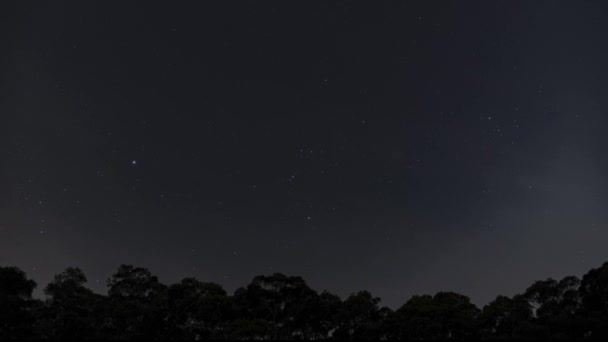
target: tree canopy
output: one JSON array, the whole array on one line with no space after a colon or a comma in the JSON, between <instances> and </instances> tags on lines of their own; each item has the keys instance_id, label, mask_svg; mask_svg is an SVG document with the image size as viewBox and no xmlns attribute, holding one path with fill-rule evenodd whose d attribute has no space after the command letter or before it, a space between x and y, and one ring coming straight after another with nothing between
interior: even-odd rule
<instances>
[{"instance_id":1,"label":"tree canopy","mask_svg":"<svg viewBox=\"0 0 608 342\"><path fill-rule=\"evenodd\" d=\"M320 293L309 287L303 278L279 273L257 276L248 284L229 295L219 284L187 278L168 286L161 283L148 269L122 264L108 281L108 295L97 294L86 287L87 279L82 269L71 267L57 275L44 289L45 299L36 299L31 296L37 284L17 267L0 267L0 339L265 339L409 339L413 340L464 339L602 339L608 338L608 262L586 274L580 279L571 275L560 280L548 279L535 282L521 293L510 297L500 295L480 309L467 296L452 292L439 292L433 295L414 295L396 310L380 306L381 299L364 290L352 294L345 299L326 291Z\"/></svg>"}]
</instances>

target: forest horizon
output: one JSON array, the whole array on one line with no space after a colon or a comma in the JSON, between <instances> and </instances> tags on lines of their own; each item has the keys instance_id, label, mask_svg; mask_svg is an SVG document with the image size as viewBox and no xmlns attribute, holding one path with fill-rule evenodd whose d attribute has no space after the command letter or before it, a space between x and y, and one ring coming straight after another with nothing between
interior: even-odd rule
<instances>
[{"instance_id":1,"label":"forest horizon","mask_svg":"<svg viewBox=\"0 0 608 342\"><path fill-rule=\"evenodd\" d=\"M69 267L44 288L45 299L32 299L32 292L38 285L17 267L0 267L0 339L254 339L268 340L283 339L410 339L414 340L459 339L598 339L608 337L608 261L599 267L592 269L581 278L569 275L557 281L551 278L534 282L523 292L510 297L499 295L492 301L480 308L471 302L469 297L455 292L444 291L431 295L415 295L395 310L380 305L382 299L365 290L356 292L343 299L327 291L318 292L308 286L303 278L279 273L256 276L248 285L238 288L231 296L217 283L200 281L194 278L185 278L176 284L164 285L146 268L122 264L107 282L108 295L95 293L86 287L87 277L79 268Z\"/></svg>"}]
</instances>

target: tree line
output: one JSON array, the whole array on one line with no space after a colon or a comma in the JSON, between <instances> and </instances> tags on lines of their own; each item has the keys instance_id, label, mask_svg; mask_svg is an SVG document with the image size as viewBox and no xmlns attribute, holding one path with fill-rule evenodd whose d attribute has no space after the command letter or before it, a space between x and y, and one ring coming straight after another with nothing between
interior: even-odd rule
<instances>
[{"instance_id":1,"label":"tree line","mask_svg":"<svg viewBox=\"0 0 608 342\"><path fill-rule=\"evenodd\" d=\"M97 294L86 287L87 278L79 268L69 268L55 276L53 281L44 288L45 300L31 298L37 284L17 267L0 267L0 339L262 339L554 339L606 339L608 335L608 262L586 274L580 279L571 275L560 280L549 279L535 282L522 293L511 297L499 296L480 309L466 296L452 292L440 292L433 295L415 295L396 310L379 306L380 299L367 291L356 292L344 299L326 291L319 293L309 287L303 279L278 273L268 276L258 275L246 286L238 289L230 296L219 284L187 278L169 286L162 284L148 269L122 264L108 282L108 295Z\"/></svg>"}]
</instances>

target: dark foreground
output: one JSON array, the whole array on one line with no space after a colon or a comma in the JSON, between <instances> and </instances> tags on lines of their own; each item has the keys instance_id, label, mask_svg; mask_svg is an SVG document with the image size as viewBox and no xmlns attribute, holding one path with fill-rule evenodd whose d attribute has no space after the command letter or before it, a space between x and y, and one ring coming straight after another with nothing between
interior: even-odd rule
<instances>
[{"instance_id":1,"label":"dark foreground","mask_svg":"<svg viewBox=\"0 0 608 342\"><path fill-rule=\"evenodd\" d=\"M0 267L0 339L54 339L77 338L100 339L356 339L461 339L465 338L486 339L566 339L604 339L608 337L608 262L586 273L581 280L573 276L558 281L551 279L535 282L524 293L510 297L500 296L479 310L467 297L453 292L441 292L434 295L414 296L396 311L379 306L380 299L365 291L353 294L344 300L328 292L319 293L308 287L303 279L279 274L255 277L251 283L229 295L218 284L201 282L190 277L170 286L162 284L147 269L124 265L108 280L108 296L98 295L85 287L86 277L79 268L69 268L55 278L44 290L48 297L44 301L32 299L32 291L37 285L16 267Z\"/></svg>"}]
</instances>

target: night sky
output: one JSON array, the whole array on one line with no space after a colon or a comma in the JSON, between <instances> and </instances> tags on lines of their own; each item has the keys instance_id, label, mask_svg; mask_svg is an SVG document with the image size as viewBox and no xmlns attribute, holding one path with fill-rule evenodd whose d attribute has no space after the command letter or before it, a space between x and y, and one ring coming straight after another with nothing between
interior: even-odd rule
<instances>
[{"instance_id":1,"label":"night sky","mask_svg":"<svg viewBox=\"0 0 608 342\"><path fill-rule=\"evenodd\" d=\"M365 288L384 300L380 303L394 308L412 295L451 290L470 296L475 303L484 304L499 294L510 295L524 290L533 280L582 274L608 260L608 133L608 5L603 1L364 2L329 1L187 2L16 2L0 4L0 264L21 267L43 287L68 265L82 267L94 291L105 292L107 278L123 263L146 267L168 284L188 276L219 283L231 292L257 275L277 272L304 277L313 288L345 295Z\"/></svg>"}]
</instances>

